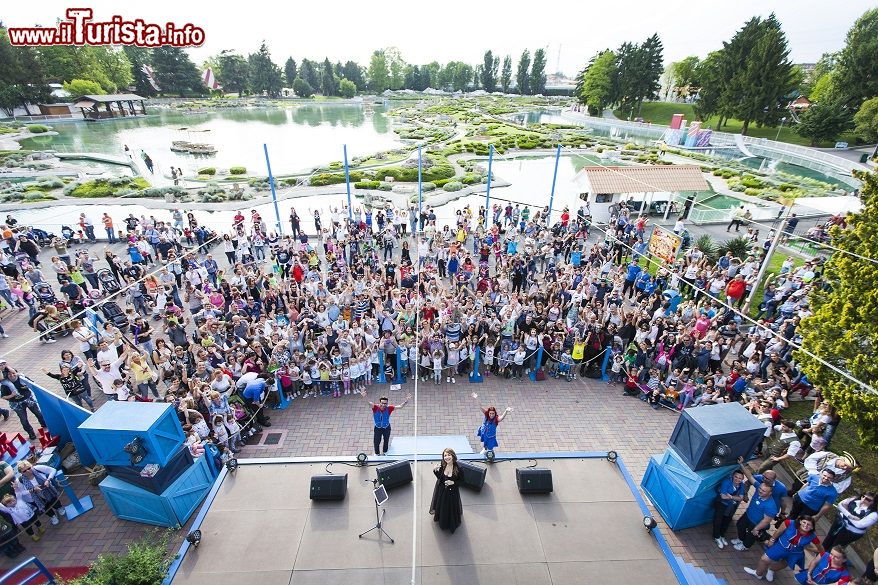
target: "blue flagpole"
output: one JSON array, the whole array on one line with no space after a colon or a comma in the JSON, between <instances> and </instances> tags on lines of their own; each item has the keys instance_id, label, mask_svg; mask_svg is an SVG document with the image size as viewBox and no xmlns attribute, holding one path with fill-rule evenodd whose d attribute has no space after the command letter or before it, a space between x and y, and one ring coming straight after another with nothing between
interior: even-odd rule
<instances>
[{"instance_id":1,"label":"blue flagpole","mask_svg":"<svg viewBox=\"0 0 878 585\"><path fill-rule=\"evenodd\" d=\"M550 220L552 212L553 200L555 191L561 148L560 143L557 147L553 178L550 197L549 209L547 217L547 226L551 228L551 224Z\"/></svg>"},{"instance_id":2,"label":"blue flagpole","mask_svg":"<svg viewBox=\"0 0 878 585\"><path fill-rule=\"evenodd\" d=\"M418 216L417 220L420 222L421 213L422 209L422 149L420 145L418 148ZM415 224L420 226L420 223Z\"/></svg>"},{"instance_id":3,"label":"blue flagpole","mask_svg":"<svg viewBox=\"0 0 878 585\"><path fill-rule=\"evenodd\" d=\"M267 148L267 144L263 144L268 173L269 182L271 190L272 200L276 217L278 234L283 236L283 225L281 221L279 211L276 192L275 183L271 169L269 157Z\"/></svg>"},{"instance_id":4,"label":"blue flagpole","mask_svg":"<svg viewBox=\"0 0 878 585\"><path fill-rule=\"evenodd\" d=\"M343 148L344 150L344 162L345 174L347 193L348 207L348 211L349 221L352 221L351 193L349 172L346 143Z\"/></svg>"},{"instance_id":5,"label":"blue flagpole","mask_svg":"<svg viewBox=\"0 0 878 585\"><path fill-rule=\"evenodd\" d=\"M492 175L492 161L494 148L492 144L489 147L488 176L486 193L485 216L485 229L487 230L490 225L488 219L491 215L489 203Z\"/></svg>"}]
</instances>

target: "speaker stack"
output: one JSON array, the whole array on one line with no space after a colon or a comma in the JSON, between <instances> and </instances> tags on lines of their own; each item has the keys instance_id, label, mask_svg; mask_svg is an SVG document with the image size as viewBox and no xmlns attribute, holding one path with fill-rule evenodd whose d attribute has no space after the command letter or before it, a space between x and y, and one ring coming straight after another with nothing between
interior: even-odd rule
<instances>
[{"instance_id":1,"label":"speaker stack","mask_svg":"<svg viewBox=\"0 0 878 585\"><path fill-rule=\"evenodd\" d=\"M663 455L651 457L641 484L646 493L673 530L679 530L707 523L712 520L716 486L736 469L738 456L746 457L753 453L764 436L765 426L739 403L728 403L684 409L669 441L669 447Z\"/></svg>"},{"instance_id":2,"label":"speaker stack","mask_svg":"<svg viewBox=\"0 0 878 585\"><path fill-rule=\"evenodd\" d=\"M318 475L312 476L310 486L310 500L344 500L346 493L348 474L340 475L329 474L327 475Z\"/></svg>"}]
</instances>

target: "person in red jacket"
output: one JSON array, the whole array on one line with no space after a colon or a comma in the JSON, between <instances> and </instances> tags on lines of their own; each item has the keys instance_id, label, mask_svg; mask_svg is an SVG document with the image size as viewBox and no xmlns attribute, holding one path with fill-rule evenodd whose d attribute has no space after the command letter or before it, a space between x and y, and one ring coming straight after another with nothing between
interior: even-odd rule
<instances>
[{"instance_id":1,"label":"person in red jacket","mask_svg":"<svg viewBox=\"0 0 878 585\"><path fill-rule=\"evenodd\" d=\"M727 285L726 289L726 293L729 304L735 305L739 307L743 304L746 290L746 282L741 274L737 274Z\"/></svg>"}]
</instances>

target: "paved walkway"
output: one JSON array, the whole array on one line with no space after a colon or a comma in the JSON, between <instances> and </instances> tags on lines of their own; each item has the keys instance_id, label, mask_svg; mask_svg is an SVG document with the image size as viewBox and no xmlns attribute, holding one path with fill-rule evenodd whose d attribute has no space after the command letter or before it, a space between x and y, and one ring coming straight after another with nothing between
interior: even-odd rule
<instances>
[{"instance_id":1,"label":"paved walkway","mask_svg":"<svg viewBox=\"0 0 878 585\"><path fill-rule=\"evenodd\" d=\"M552 379L537 383L487 377L484 384L470 384L459 379L457 384L418 383L417 389L411 381L396 393L373 385L368 396L373 402L381 394L388 393L392 402L401 403L406 392L417 393L417 433L424 435L466 435L476 453L481 449L474 433L482 420L478 407L492 404L501 409L511 405L515 409L499 428L499 452L527 451L616 450L622 457L637 482L641 480L650 456L663 452L679 415L665 410L655 411L636 399L622 397L621 389L596 380L559 381ZM265 431L284 435L276 446L246 446L240 457L275 457L329 455L354 455L359 452L371 452L372 427L369 409L363 398L355 395L338 398L296 399L287 410L271 412L272 426ZM72 477L72 483L78 495L91 495L96 505L93 511L71 522L64 519L58 527L50 527L40 543L23 540L28 555L35 555L50 567L88 565L100 552L124 553L127 543L151 530L149 526L115 519L96 487L90 486L86 477ZM758 552L717 551L707 525L672 534L662 522L663 530L676 554L735 585L753 582L741 568L756 561ZM0 317L11 338L0 340L0 351L7 356L8 363L47 387L58 391L58 385L39 370L43 366L55 372L61 349L77 350L70 338L62 338L57 344L45 345L35 341L17 349L22 343L35 337L26 325L26 313L8 312ZM393 415L394 436L414 435L415 405L411 403ZM21 429L15 416L0 424L0 432L15 433ZM175 531L172 546L176 550L186 533L186 529ZM789 572L778 575L777 583L793 583ZM15 563L4 557L0 560L0 569L8 569ZM101 404L100 391L93 392ZM475 390L479 399L470 397Z\"/></svg>"}]
</instances>

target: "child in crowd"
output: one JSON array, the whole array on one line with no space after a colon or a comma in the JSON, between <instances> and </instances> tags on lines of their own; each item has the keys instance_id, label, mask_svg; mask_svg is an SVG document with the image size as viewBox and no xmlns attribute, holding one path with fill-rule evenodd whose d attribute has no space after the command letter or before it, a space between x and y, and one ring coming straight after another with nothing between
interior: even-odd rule
<instances>
[{"instance_id":1,"label":"child in crowd","mask_svg":"<svg viewBox=\"0 0 878 585\"><path fill-rule=\"evenodd\" d=\"M46 529L41 523L35 512L35 508L23 498L19 498L10 494L6 494L0 502L0 508L9 515L17 527L24 530L31 538L35 543L40 540ZM36 534L33 527L36 526Z\"/></svg>"},{"instance_id":2,"label":"child in crowd","mask_svg":"<svg viewBox=\"0 0 878 585\"><path fill-rule=\"evenodd\" d=\"M432 356L433 377L436 385L440 385L442 377L443 355L442 350L436 350Z\"/></svg>"}]
</instances>

